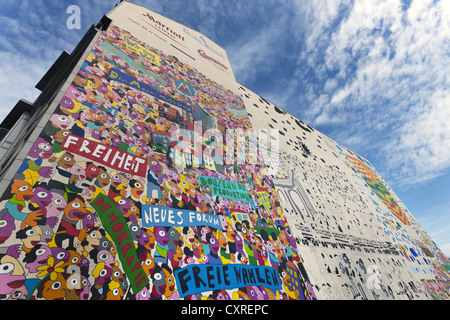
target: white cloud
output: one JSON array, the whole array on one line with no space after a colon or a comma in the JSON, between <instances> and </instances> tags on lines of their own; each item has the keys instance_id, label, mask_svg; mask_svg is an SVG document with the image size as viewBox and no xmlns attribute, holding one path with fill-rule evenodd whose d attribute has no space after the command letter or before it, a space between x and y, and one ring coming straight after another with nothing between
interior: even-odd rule
<instances>
[{"instance_id":1,"label":"white cloud","mask_svg":"<svg viewBox=\"0 0 450 320\"><path fill-rule=\"evenodd\" d=\"M406 11L401 0L363 0L365 1L297 2L299 14L306 15L303 25L306 29L306 49L299 54L298 73L299 83L311 82L312 93L302 96L311 99L306 121L320 128L326 128L336 133L335 139L358 152L368 154L375 165L405 187L423 181L427 181L445 172L450 166L450 152L449 143L450 128L442 119L450 119L448 92L450 85L450 59L448 48L450 41L450 6L448 1L413 0ZM313 79L303 76L305 64L309 66ZM339 128L340 132L329 128Z\"/></svg>"},{"instance_id":2,"label":"white cloud","mask_svg":"<svg viewBox=\"0 0 450 320\"><path fill-rule=\"evenodd\" d=\"M9 112L21 98L28 100L33 102L40 92L34 88L37 83L45 73L46 69L35 63L26 57L15 54L0 52L0 70L3 70L0 74L0 88L3 88L2 93L0 109L0 123L4 119Z\"/></svg>"},{"instance_id":3,"label":"white cloud","mask_svg":"<svg viewBox=\"0 0 450 320\"><path fill-rule=\"evenodd\" d=\"M447 91L439 91L434 93L426 100L428 104L421 106L417 106L411 117L402 125L398 132L398 137L386 146L384 150L397 150L388 160L388 164L392 171L398 171L399 181L404 184L413 184L419 182L423 182L438 176L445 172L450 166L450 99L450 93Z\"/></svg>"}]
</instances>

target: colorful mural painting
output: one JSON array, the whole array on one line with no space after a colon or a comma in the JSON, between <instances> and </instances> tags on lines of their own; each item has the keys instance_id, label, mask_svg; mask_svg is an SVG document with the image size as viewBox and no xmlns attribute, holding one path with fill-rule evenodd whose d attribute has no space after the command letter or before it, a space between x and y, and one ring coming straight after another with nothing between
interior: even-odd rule
<instances>
[{"instance_id":1,"label":"colorful mural painting","mask_svg":"<svg viewBox=\"0 0 450 320\"><path fill-rule=\"evenodd\" d=\"M111 25L99 38L22 165L1 200L1 262L0 296L5 299L53 300L188 299L314 299L294 240L290 235L289 226L272 191L273 183L270 176L261 174L265 164L250 164L222 163L220 172L206 165L212 136L205 134L208 127L227 129L251 129L251 124L240 96L207 78L177 58L147 44L121 28ZM194 121L207 120L200 133L200 159L186 163L175 160L181 128L193 134ZM267 191L266 204L260 206L257 191L262 188ZM265 228L257 228L259 224L270 225L277 232L269 234Z\"/></svg>"},{"instance_id":2,"label":"colorful mural painting","mask_svg":"<svg viewBox=\"0 0 450 320\"><path fill-rule=\"evenodd\" d=\"M110 14L112 23L100 30L63 87L58 100L50 101L40 126L36 128L22 153L26 157L11 174L12 178L0 198L0 300L232 300L395 299L449 299L450 262L368 161L235 81L224 50L201 35L142 7L123 1Z\"/></svg>"}]
</instances>

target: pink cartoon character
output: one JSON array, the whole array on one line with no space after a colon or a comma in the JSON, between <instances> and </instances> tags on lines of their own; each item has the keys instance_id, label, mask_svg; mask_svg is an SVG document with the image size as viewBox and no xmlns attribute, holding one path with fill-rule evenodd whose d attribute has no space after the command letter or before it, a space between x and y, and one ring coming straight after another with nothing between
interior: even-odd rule
<instances>
[{"instance_id":1,"label":"pink cartoon character","mask_svg":"<svg viewBox=\"0 0 450 320\"><path fill-rule=\"evenodd\" d=\"M19 245L14 245L9 247L4 248L0 248L0 294L6 295L23 286L25 282L25 272L21 264L18 260L20 253L18 249Z\"/></svg>"}]
</instances>

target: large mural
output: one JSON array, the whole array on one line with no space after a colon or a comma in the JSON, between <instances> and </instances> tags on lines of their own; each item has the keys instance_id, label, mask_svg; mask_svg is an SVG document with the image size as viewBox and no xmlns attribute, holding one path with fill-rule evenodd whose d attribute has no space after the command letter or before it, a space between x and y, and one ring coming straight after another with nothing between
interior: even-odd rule
<instances>
[{"instance_id":1,"label":"large mural","mask_svg":"<svg viewBox=\"0 0 450 320\"><path fill-rule=\"evenodd\" d=\"M236 83L223 50L195 32L131 3L123 2L112 15L113 21L106 31L100 33L67 83L63 98L53 103L47 119L22 164L0 198L0 300L301 300L324 299L449 299L450 263L375 169L367 160L251 91Z\"/></svg>"},{"instance_id":2,"label":"large mural","mask_svg":"<svg viewBox=\"0 0 450 320\"><path fill-rule=\"evenodd\" d=\"M318 299L449 299L448 285L450 276L445 267L448 260L374 168L367 160L241 85L240 90L254 128L280 131L279 156L268 161L268 167L277 168L272 178L284 214L291 227L292 233L304 260L304 266L308 272L308 279Z\"/></svg>"},{"instance_id":3,"label":"large mural","mask_svg":"<svg viewBox=\"0 0 450 320\"><path fill-rule=\"evenodd\" d=\"M0 207L0 295L1 299L54 300L158 300L201 299L206 300L315 299L314 293L290 228L279 202L272 177L266 173L264 162L234 161L217 161L226 131L233 129L248 130L253 128L240 95L225 88L175 57L138 39L128 32L112 24L98 39L2 197ZM237 139L227 140L226 154L238 159Z\"/></svg>"}]
</instances>

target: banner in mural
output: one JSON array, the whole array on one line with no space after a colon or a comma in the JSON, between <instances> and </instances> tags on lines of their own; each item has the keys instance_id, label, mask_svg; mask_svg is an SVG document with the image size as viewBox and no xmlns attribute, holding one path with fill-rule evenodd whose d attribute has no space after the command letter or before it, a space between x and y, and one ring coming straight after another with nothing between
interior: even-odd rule
<instances>
[{"instance_id":1,"label":"banner in mural","mask_svg":"<svg viewBox=\"0 0 450 320\"><path fill-rule=\"evenodd\" d=\"M45 126L1 199L0 208L0 266L0 298L5 299L67 300L218 299L226 297L237 299L256 299L256 289L268 299L308 299L312 297L306 287L304 269L288 224L273 193L271 177L264 174L264 163L225 163L215 165L208 160L208 149L216 143L206 131L196 132L203 159L195 163L186 157L183 162L176 161L177 131L192 130L194 122L201 121L206 129L217 129L224 134L226 129L251 129L252 125L240 96L205 76L175 56L169 55L112 24L101 34ZM264 191L264 206L261 201L261 187Z\"/></svg>"}]
</instances>

